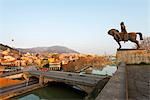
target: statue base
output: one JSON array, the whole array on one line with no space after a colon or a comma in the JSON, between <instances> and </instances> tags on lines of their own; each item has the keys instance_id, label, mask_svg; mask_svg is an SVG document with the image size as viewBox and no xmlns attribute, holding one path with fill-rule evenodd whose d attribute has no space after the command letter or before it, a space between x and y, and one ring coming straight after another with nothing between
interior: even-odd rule
<instances>
[{"instance_id":1,"label":"statue base","mask_svg":"<svg viewBox=\"0 0 150 100\"><path fill-rule=\"evenodd\" d=\"M148 64L150 63L150 52L146 51L148 50L138 49L120 49L116 51L118 52L116 54L117 62L117 63L124 62L127 64L139 64L143 63Z\"/></svg>"},{"instance_id":2,"label":"statue base","mask_svg":"<svg viewBox=\"0 0 150 100\"><path fill-rule=\"evenodd\" d=\"M117 51L129 51L140 50L145 50L143 49L117 49Z\"/></svg>"}]
</instances>

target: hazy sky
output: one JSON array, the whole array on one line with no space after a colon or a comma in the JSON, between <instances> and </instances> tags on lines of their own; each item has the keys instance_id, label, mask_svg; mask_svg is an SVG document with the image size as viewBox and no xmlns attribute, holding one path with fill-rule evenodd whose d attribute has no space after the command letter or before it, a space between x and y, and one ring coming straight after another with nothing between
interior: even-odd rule
<instances>
[{"instance_id":1,"label":"hazy sky","mask_svg":"<svg viewBox=\"0 0 150 100\"><path fill-rule=\"evenodd\" d=\"M114 41L112 37L107 34L108 30L112 28L120 29L120 22L124 20L128 32L134 31L141 32L146 36L150 36L150 4L149 0L0 0L0 42L15 47L22 47L24 48L42 46L49 46L60 45L68 47L78 51L82 53L96 53L94 54L114 53L118 47L118 44ZM123 46L131 48L134 44L129 42L124 44L122 41ZM14 42L10 41L14 38Z\"/></svg>"}]
</instances>

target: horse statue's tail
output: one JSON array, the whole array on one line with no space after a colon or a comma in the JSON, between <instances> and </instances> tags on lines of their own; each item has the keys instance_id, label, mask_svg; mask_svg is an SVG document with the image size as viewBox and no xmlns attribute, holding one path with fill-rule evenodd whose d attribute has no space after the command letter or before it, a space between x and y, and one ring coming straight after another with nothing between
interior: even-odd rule
<instances>
[{"instance_id":1,"label":"horse statue's tail","mask_svg":"<svg viewBox=\"0 0 150 100\"><path fill-rule=\"evenodd\" d=\"M143 39L142 33L138 32L135 34L139 34L140 38L140 40L144 40Z\"/></svg>"}]
</instances>

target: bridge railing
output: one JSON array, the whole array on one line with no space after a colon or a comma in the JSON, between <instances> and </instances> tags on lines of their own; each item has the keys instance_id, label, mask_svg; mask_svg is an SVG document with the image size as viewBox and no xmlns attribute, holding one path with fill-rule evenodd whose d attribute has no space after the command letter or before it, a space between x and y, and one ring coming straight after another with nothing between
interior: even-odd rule
<instances>
[{"instance_id":1,"label":"bridge railing","mask_svg":"<svg viewBox=\"0 0 150 100\"><path fill-rule=\"evenodd\" d=\"M20 74L18 73L23 73L23 71L21 69L20 71L16 71L5 73L1 75L0 74L0 78L3 77L11 75Z\"/></svg>"},{"instance_id":2,"label":"bridge railing","mask_svg":"<svg viewBox=\"0 0 150 100\"><path fill-rule=\"evenodd\" d=\"M22 83L10 86L6 87L0 88L0 95L3 93L9 92L9 91L21 88L32 85L38 83L38 80L30 80L28 83L28 85L26 81L23 81Z\"/></svg>"}]
</instances>

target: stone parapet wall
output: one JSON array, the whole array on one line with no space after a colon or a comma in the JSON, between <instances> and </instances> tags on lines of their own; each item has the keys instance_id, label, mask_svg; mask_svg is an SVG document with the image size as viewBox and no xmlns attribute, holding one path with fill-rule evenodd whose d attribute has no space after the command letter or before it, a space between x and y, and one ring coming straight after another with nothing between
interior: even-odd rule
<instances>
[{"instance_id":1,"label":"stone parapet wall","mask_svg":"<svg viewBox=\"0 0 150 100\"><path fill-rule=\"evenodd\" d=\"M134 50L130 49L132 50L127 49L129 50L123 49L125 50L118 50L116 54L117 62L117 63L121 62L125 62L127 64L136 64L145 63L149 64L150 62L150 51L146 50Z\"/></svg>"}]
</instances>

